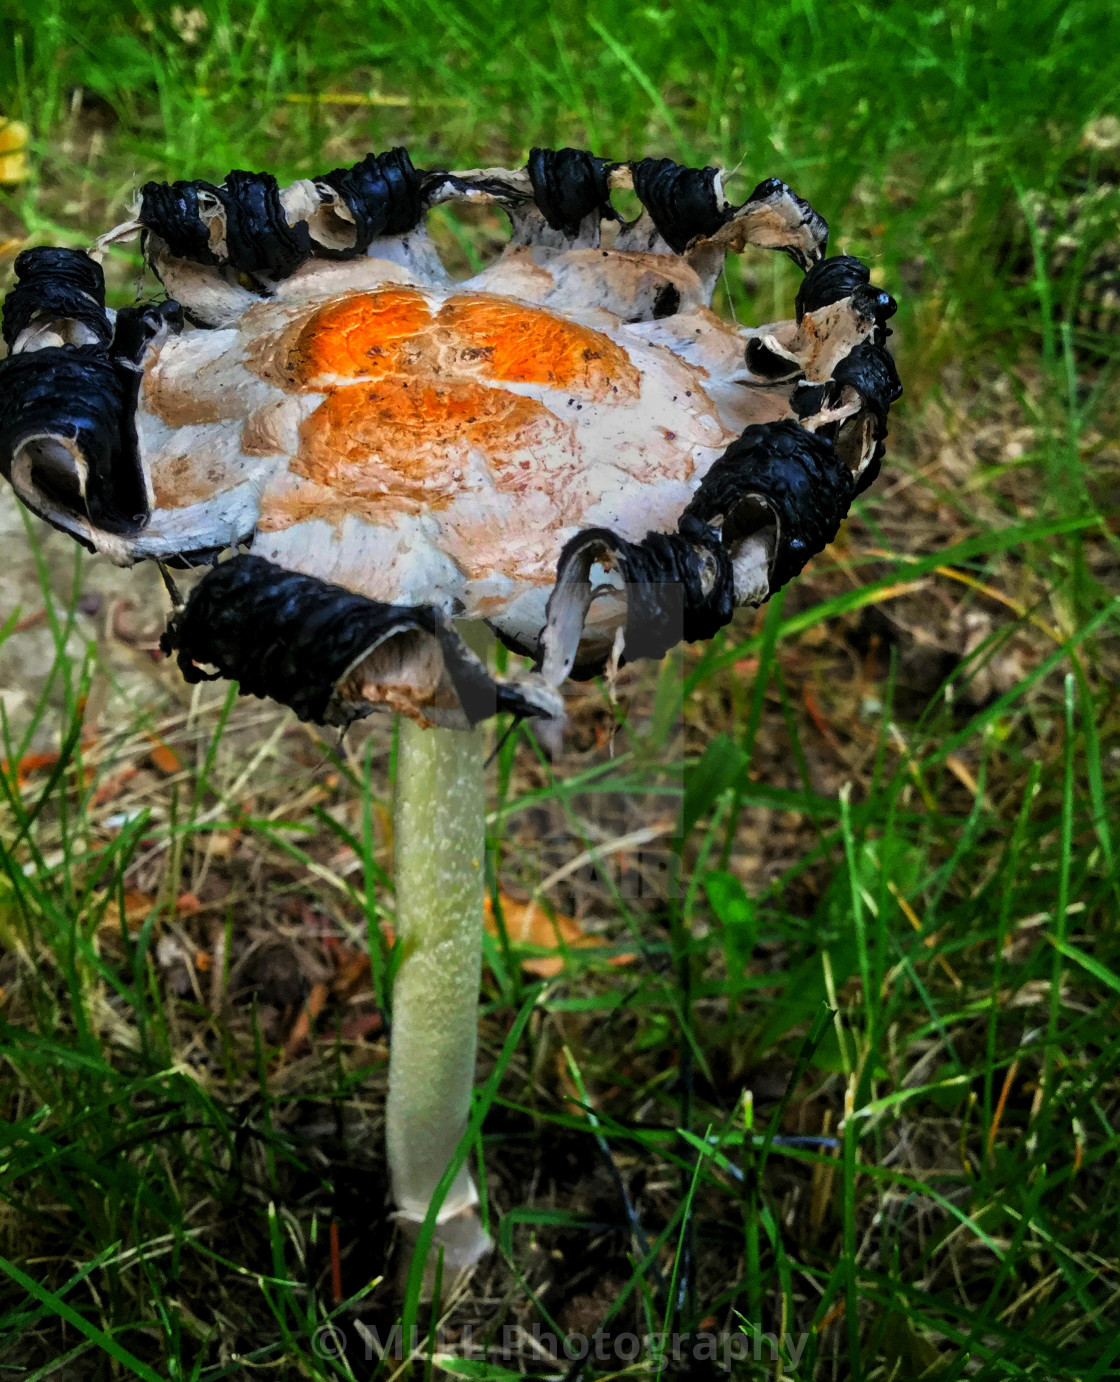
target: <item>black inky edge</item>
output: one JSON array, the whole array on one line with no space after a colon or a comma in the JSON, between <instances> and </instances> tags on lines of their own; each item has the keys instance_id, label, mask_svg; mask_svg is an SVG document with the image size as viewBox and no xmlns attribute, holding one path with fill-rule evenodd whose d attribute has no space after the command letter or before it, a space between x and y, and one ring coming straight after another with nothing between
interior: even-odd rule
<instances>
[{"instance_id":1,"label":"black inky edge","mask_svg":"<svg viewBox=\"0 0 1120 1382\"><path fill-rule=\"evenodd\" d=\"M682 253L690 242L698 236L712 236L733 214L731 207L717 198L715 187L718 171L714 168L693 169L666 159L647 159L631 164L634 191L649 213L663 239L676 253Z\"/></svg>"},{"instance_id":2,"label":"black inky edge","mask_svg":"<svg viewBox=\"0 0 1120 1382\"><path fill-rule=\"evenodd\" d=\"M315 180L331 188L345 204L354 219L357 234L354 246L344 250L329 250L316 242L314 249L316 254L331 258L349 258L364 254L374 239L381 236L404 234L416 228L424 215L421 195L422 175L413 165L407 151L401 146L380 154L370 154L349 169L337 169Z\"/></svg>"},{"instance_id":3,"label":"black inky edge","mask_svg":"<svg viewBox=\"0 0 1120 1382\"><path fill-rule=\"evenodd\" d=\"M855 256L836 256L818 261L807 273L799 288L795 301L796 322L800 324L806 312L814 312L851 297L854 305L866 318L876 321L875 342L882 345L891 333L884 324L897 312L897 303L890 294L870 285L870 269Z\"/></svg>"},{"instance_id":4,"label":"black inky edge","mask_svg":"<svg viewBox=\"0 0 1120 1382\"><path fill-rule=\"evenodd\" d=\"M611 164L587 151L570 148L553 150L535 147L531 150L527 166L536 204L549 226L572 238L578 235L581 223L590 213L597 212L602 219L621 219L611 205L608 175Z\"/></svg>"},{"instance_id":5,"label":"black inky edge","mask_svg":"<svg viewBox=\"0 0 1120 1382\"><path fill-rule=\"evenodd\" d=\"M74 444L87 465L85 504L76 485L60 488L57 472L42 462L32 476L37 486L54 495L59 505L80 513L86 511L93 526L114 534L135 535L146 525L149 511L138 460L126 382L110 356L96 347L51 347L7 357L0 365L0 472L10 479L12 459L23 443L37 436L59 437Z\"/></svg>"},{"instance_id":6,"label":"black inky edge","mask_svg":"<svg viewBox=\"0 0 1120 1382\"><path fill-rule=\"evenodd\" d=\"M771 384L791 381L801 375L802 369L798 361L777 353L768 347L760 337L751 337L746 344L744 355L745 362L752 375L756 378Z\"/></svg>"},{"instance_id":7,"label":"black inky edge","mask_svg":"<svg viewBox=\"0 0 1120 1382\"><path fill-rule=\"evenodd\" d=\"M16 285L8 294L3 305L3 339L10 350L24 330L38 321L76 320L93 332L99 345L107 346L112 334L112 328L105 310L105 282L101 266L82 251L60 248L38 247L22 252L15 260Z\"/></svg>"},{"instance_id":8,"label":"black inky edge","mask_svg":"<svg viewBox=\"0 0 1120 1382\"><path fill-rule=\"evenodd\" d=\"M814 312L848 297L863 285L869 284L870 269L855 256L839 255L819 261L806 275L799 287L795 300L796 321L800 324L805 312Z\"/></svg>"},{"instance_id":9,"label":"black inky edge","mask_svg":"<svg viewBox=\"0 0 1120 1382\"><path fill-rule=\"evenodd\" d=\"M182 314L174 301L120 310L112 325L104 308L104 280L100 265L79 250L39 249L24 252L16 261L18 284L4 304L4 332L10 346L28 324L75 318L97 329L99 345L48 347L10 355L0 363L0 473L10 480L12 459L23 444L34 438L57 438L73 444L86 464L85 495L79 488L77 475L42 452L32 460L32 481L60 507L87 518L98 530L133 537L148 523L150 510L134 424L143 357L155 336L181 330Z\"/></svg>"},{"instance_id":10,"label":"black inky edge","mask_svg":"<svg viewBox=\"0 0 1120 1382\"><path fill-rule=\"evenodd\" d=\"M807 562L834 539L855 495L852 473L840 460L831 441L788 420L749 426L710 468L684 513L707 523L721 517L722 542L729 545L758 527L754 496L765 502L779 521L779 536L770 571L770 595L799 573Z\"/></svg>"},{"instance_id":11,"label":"black inky edge","mask_svg":"<svg viewBox=\"0 0 1120 1382\"><path fill-rule=\"evenodd\" d=\"M226 222L225 235L229 262L237 269L254 277L277 282L287 278L312 256L312 245L308 226L303 220L289 226L280 198L278 180L271 174L233 170L226 176L223 186L208 188L223 204Z\"/></svg>"},{"instance_id":12,"label":"black inky edge","mask_svg":"<svg viewBox=\"0 0 1120 1382\"><path fill-rule=\"evenodd\" d=\"M799 418L804 418L838 405L845 387L854 388L861 396L876 422L875 436L878 441L885 436L889 407L902 396L902 387L893 358L884 347L867 340L855 348L835 367L831 378L823 383L801 383L790 397L790 406Z\"/></svg>"},{"instance_id":13,"label":"black inky edge","mask_svg":"<svg viewBox=\"0 0 1120 1382\"><path fill-rule=\"evenodd\" d=\"M559 556L557 590L574 564L589 568L603 556L616 563L628 587L627 657L658 657L679 640L708 639L733 616L734 584L729 545L758 525L760 500L779 518L779 538L769 578L773 594L834 538L853 498L879 474L888 407L902 392L892 358L881 348L895 300L870 286L868 268L850 255L815 263L797 294L797 318L849 297L878 324L874 340L855 349L824 384L798 386L790 401L800 417L836 402L844 386L857 388L875 419L876 448L858 487L827 437L786 421L749 427L710 469L678 523L678 531L630 542L605 529L590 529L572 538ZM541 712L520 690L494 682L434 607L385 605L251 556L240 556L212 569L173 618L162 642L191 682L210 677L197 663L213 664L250 694L272 697L319 723L344 713L331 701L338 681L363 652L395 632L422 631L437 640L466 717L472 724L502 708L524 716ZM90 326L99 345L37 349L0 361L0 471L9 479L12 457L27 438L51 434L74 442L89 468L85 503L91 523L105 531L135 535L149 518L134 419L143 358L155 336L182 328L182 313L174 301L122 310L110 326L100 265L81 252L43 248L25 252L16 260L17 285L3 306L3 336L10 346L32 322L72 319ZM377 235L406 233L422 219L422 177L401 148L319 178L345 202L357 226L354 248L333 252L312 244L306 223L288 226L272 176L234 171L221 188L205 183L146 184L139 218L176 255L203 264L217 264L198 206L199 190L215 195L226 211L226 240L233 267L276 281L295 271L312 251L334 258L362 254ZM635 189L667 243L679 253L697 236L712 235L734 212L715 196L716 169L693 170L664 159L632 164ZM538 207L550 225L572 235L591 210L610 216L608 164L583 150L532 150L529 173ZM750 200L794 193L774 178L757 186ZM807 203L795 197L804 211L828 228ZM82 504L77 489L59 502Z\"/></svg>"},{"instance_id":14,"label":"black inky edge","mask_svg":"<svg viewBox=\"0 0 1120 1382\"><path fill-rule=\"evenodd\" d=\"M829 229L828 222L807 200L801 197L781 179L769 178L758 184L751 193L743 207L788 198L800 212L802 226L808 226L811 238L818 247L818 253L822 258L827 252ZM781 247L781 251L790 257L804 272L811 268L813 261L802 250L791 245Z\"/></svg>"},{"instance_id":15,"label":"black inky edge","mask_svg":"<svg viewBox=\"0 0 1120 1382\"><path fill-rule=\"evenodd\" d=\"M730 620L735 609L732 564L718 532L699 521L683 517L676 534L652 533L637 543L626 540L605 527L582 530L566 543L558 559L557 579L551 600L567 582L573 566L584 569L584 578L594 563L605 558L617 569L625 584L627 612L623 661L659 657L682 640L691 642L709 639ZM577 678L594 675L602 669L602 661L593 667L578 665L573 673Z\"/></svg>"},{"instance_id":16,"label":"black inky edge","mask_svg":"<svg viewBox=\"0 0 1120 1382\"><path fill-rule=\"evenodd\" d=\"M852 474L837 455L831 441L806 430L791 420L749 426L708 472L679 521L676 534L651 533L639 542L630 542L603 528L587 529L571 538L560 554L552 599L575 578L588 579L592 563L606 558L625 582L627 609L624 646L625 658L659 657L677 642L707 640L732 619L736 607L731 548L760 526L759 500L778 521L779 534L770 572L770 595L780 589L834 538L856 492ZM594 665L578 664L572 674L577 678L596 675L606 663L602 657Z\"/></svg>"},{"instance_id":17,"label":"black inky edge","mask_svg":"<svg viewBox=\"0 0 1120 1382\"><path fill-rule=\"evenodd\" d=\"M852 387L859 393L874 422L873 435L875 445L872 454L856 482L855 497L865 492L878 477L885 452L884 440L887 435L889 407L901 397L903 390L893 358L883 346L868 341L861 344L838 364L831 379L823 383L803 383L794 388L789 405L799 417L804 418L840 404L844 387ZM817 429L834 440L845 423Z\"/></svg>"},{"instance_id":18,"label":"black inky edge","mask_svg":"<svg viewBox=\"0 0 1120 1382\"><path fill-rule=\"evenodd\" d=\"M365 254L377 237L407 234L423 221L425 191L429 186L461 183L449 173L417 171L405 149L398 147L313 179L345 204L355 225L354 245L339 250L314 241L305 222L289 225L280 202L278 185L272 175L233 171L221 186L202 181L144 184L138 218L147 231L161 236L174 256L211 267L223 262L266 285L289 277L310 255L341 260ZM635 191L671 250L681 254L694 239L713 235L736 211L716 194L717 168L693 169L668 159L647 158L630 164ZM609 174L613 164L579 148L550 149L532 148L527 166L534 201L550 227L574 239L584 218L596 211L603 219L622 220L610 201ZM790 196L821 243L827 241L827 224L812 207L777 178L758 184L749 201ZM210 247L209 230L199 210L200 192L221 202L226 215L226 256L221 262ZM517 198L508 185L495 181L492 192L503 204ZM487 190L485 180L461 184L463 192ZM804 268L802 253L789 247L786 251Z\"/></svg>"},{"instance_id":19,"label":"black inky edge","mask_svg":"<svg viewBox=\"0 0 1120 1382\"><path fill-rule=\"evenodd\" d=\"M828 223L818 210L778 177L767 177L758 185L747 199L733 214L737 214L751 206L758 206L768 202L777 203L787 199L794 204L801 218L801 224L807 227L814 249L812 253L798 245L782 245L777 247L792 260L803 274L828 253Z\"/></svg>"},{"instance_id":20,"label":"black inky edge","mask_svg":"<svg viewBox=\"0 0 1120 1382\"><path fill-rule=\"evenodd\" d=\"M158 337L170 334L176 335L181 332L184 322L183 312L179 303L172 298L156 303L147 303L117 310L114 326L111 353L120 366L139 374L149 345Z\"/></svg>"},{"instance_id":21,"label":"black inky edge","mask_svg":"<svg viewBox=\"0 0 1120 1382\"><path fill-rule=\"evenodd\" d=\"M278 182L272 174L232 170L221 186L201 181L166 184L148 183L142 188L139 218L146 230L161 236L174 256L211 267L221 262L210 247L209 230L199 211L199 193L207 194L219 202L225 214L226 263L255 279L276 282L288 277L313 254L307 223L288 224L280 199Z\"/></svg>"},{"instance_id":22,"label":"black inky edge","mask_svg":"<svg viewBox=\"0 0 1120 1382\"><path fill-rule=\"evenodd\" d=\"M289 225L281 202L279 184L271 174L233 170L220 186L203 181L148 184L142 188L139 218L146 230L161 236L174 256L211 267L222 262L264 283L283 281L312 256L343 259L363 255L378 236L402 234L417 227L423 215L421 196L422 175L415 169L405 148L396 148L380 154L372 153L349 169L336 169L314 180L337 194L353 217L356 235L354 246L336 250L314 242L304 221ZM210 247L208 228L199 211L199 193L208 194L220 202L225 213L226 257L221 262Z\"/></svg>"},{"instance_id":23,"label":"black inky edge","mask_svg":"<svg viewBox=\"0 0 1120 1382\"><path fill-rule=\"evenodd\" d=\"M173 616L160 644L165 653L176 652L179 667L188 682L217 679L196 664L214 665L218 676L239 682L241 693L275 700L292 708L302 720L339 725L363 713L351 707L344 710L333 698L337 683L366 652L394 634L421 631L436 640L467 720L472 724L503 710L525 717L542 713L520 690L491 679L482 663L467 649L444 615L431 606L398 606L377 602L316 578L288 571L262 557L239 555L215 567L193 590L185 607Z\"/></svg>"},{"instance_id":24,"label":"black inky edge","mask_svg":"<svg viewBox=\"0 0 1120 1382\"><path fill-rule=\"evenodd\" d=\"M209 231L199 212L198 201L198 188L211 189L211 184L177 181L171 184L150 182L141 187L141 203L138 218L147 232L154 233L165 241L172 256L203 265L217 265L218 259L210 247Z\"/></svg>"}]
</instances>

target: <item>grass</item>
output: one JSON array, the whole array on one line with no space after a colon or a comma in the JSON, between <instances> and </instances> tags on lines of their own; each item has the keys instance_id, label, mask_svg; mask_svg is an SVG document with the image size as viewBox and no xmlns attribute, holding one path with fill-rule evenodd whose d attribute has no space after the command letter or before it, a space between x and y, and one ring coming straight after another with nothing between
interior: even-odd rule
<instances>
[{"instance_id":1,"label":"grass","mask_svg":"<svg viewBox=\"0 0 1120 1382\"><path fill-rule=\"evenodd\" d=\"M606 943L564 952L562 969L541 979L503 931L487 942L481 1086L470 1141L480 1152L496 1260L439 1322L392 1288L380 1137L389 977L391 733L375 727L339 749L270 710L184 687L144 651L163 605L106 606L99 637L83 605L102 576L55 536L28 531L25 583L37 607L2 611L0 1234L0 1373L17 1378L391 1377L367 1341L416 1322L415 1369L485 1378L574 1371L533 1348L533 1327L562 1341L608 1330L607 1357L583 1363L584 1375L654 1371L658 1348L630 1362L618 1340L663 1333L666 1366L801 1379L1109 1378L1120 1360L1118 795L1116 366L1109 330L1085 320L1108 222L1061 264L1053 245L1071 195L1115 189L1119 156L1084 133L1118 106L1120 17L1106 4L778 7L384 5L259 3L179 7L9 4L11 42L0 54L0 110L30 125L32 176L0 198L0 241L82 242L123 215L131 189L148 176L218 176L238 165L304 175L401 141L425 164L520 160L534 142L743 165L742 187L779 173L831 217L834 246L864 255L901 298L895 343L907 394L893 424L887 469L832 549L764 611L622 686L621 711L597 687L574 699L572 740L551 768L524 732L502 747L494 767L489 874L497 911L536 891ZM747 258L729 270L722 306L752 320L787 314L793 271ZM498 227L443 221L438 232L451 258L484 255ZM132 262L118 260L114 289L126 294ZM137 572L105 590L151 590Z\"/></svg>"}]
</instances>

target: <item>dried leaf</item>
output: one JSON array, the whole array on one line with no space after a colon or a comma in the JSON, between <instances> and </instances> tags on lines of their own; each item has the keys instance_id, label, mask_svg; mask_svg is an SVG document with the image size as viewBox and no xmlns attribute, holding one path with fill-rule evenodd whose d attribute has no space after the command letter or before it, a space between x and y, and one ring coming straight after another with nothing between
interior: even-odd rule
<instances>
[{"instance_id":1,"label":"dried leaf","mask_svg":"<svg viewBox=\"0 0 1120 1382\"><path fill-rule=\"evenodd\" d=\"M603 937L586 933L573 918L561 913L548 914L536 901L520 902L503 893L500 900L506 932L511 944L556 952L562 947L569 949L596 947L607 944ZM564 967L564 955L557 953L550 955L522 956L521 967L526 972L542 978L555 977ZM488 932L496 938L500 936L500 929L491 901L488 896L484 905L484 923ZM629 953L609 957L608 963L615 966L629 965L636 958Z\"/></svg>"},{"instance_id":2,"label":"dried leaf","mask_svg":"<svg viewBox=\"0 0 1120 1382\"><path fill-rule=\"evenodd\" d=\"M25 786L29 776L37 772L54 767L59 763L60 753L56 750L26 754L17 761L14 766L17 787L21 789ZM88 754L96 743L96 735L87 733L81 739L81 750ZM84 766L84 781L87 786L93 778L95 769L87 762ZM0 761L0 772L10 775L13 766L8 758ZM79 703L79 714L84 713L84 704Z\"/></svg>"},{"instance_id":3,"label":"dried leaf","mask_svg":"<svg viewBox=\"0 0 1120 1382\"><path fill-rule=\"evenodd\" d=\"M956 754L948 754L946 758L946 765L957 779L974 798L980 796L980 789L977 781L970 770Z\"/></svg>"},{"instance_id":4,"label":"dried leaf","mask_svg":"<svg viewBox=\"0 0 1120 1382\"><path fill-rule=\"evenodd\" d=\"M370 957L367 952L347 947L339 947L337 959L337 971L332 985L333 993L342 1000L350 997L364 988L368 988L371 969Z\"/></svg>"},{"instance_id":5,"label":"dried leaf","mask_svg":"<svg viewBox=\"0 0 1120 1382\"><path fill-rule=\"evenodd\" d=\"M312 985L305 1002L296 1018L284 1048L283 1057L288 1061L298 1055L309 1038L313 1022L323 1010L330 992L328 984L317 982Z\"/></svg>"},{"instance_id":6,"label":"dried leaf","mask_svg":"<svg viewBox=\"0 0 1120 1382\"><path fill-rule=\"evenodd\" d=\"M343 1040L356 1041L365 1039L380 1032L382 1028L382 1018L380 1012L372 1011L357 1014L344 1020L338 1029L338 1036Z\"/></svg>"},{"instance_id":7,"label":"dried leaf","mask_svg":"<svg viewBox=\"0 0 1120 1382\"><path fill-rule=\"evenodd\" d=\"M29 753L20 758L15 765L15 773L18 787L22 787L31 774L56 765L59 758L58 750L39 753ZM6 759L0 765L5 775L10 774L11 768L10 761Z\"/></svg>"},{"instance_id":8,"label":"dried leaf","mask_svg":"<svg viewBox=\"0 0 1120 1382\"><path fill-rule=\"evenodd\" d=\"M124 895L123 919L125 925L130 932L137 932L157 902L154 896L138 891L126 891ZM121 928L122 912L119 898L115 897L109 904L100 927L108 926L117 932Z\"/></svg>"},{"instance_id":9,"label":"dried leaf","mask_svg":"<svg viewBox=\"0 0 1120 1382\"><path fill-rule=\"evenodd\" d=\"M162 739L154 733L149 733L147 737L153 746L149 754L149 758L155 767L164 775L171 776L183 770L183 765L177 753Z\"/></svg>"},{"instance_id":10,"label":"dried leaf","mask_svg":"<svg viewBox=\"0 0 1120 1382\"><path fill-rule=\"evenodd\" d=\"M806 684L802 690L802 698L805 706L815 727L841 761L845 761L842 748L838 739L824 715L810 686Z\"/></svg>"}]
</instances>

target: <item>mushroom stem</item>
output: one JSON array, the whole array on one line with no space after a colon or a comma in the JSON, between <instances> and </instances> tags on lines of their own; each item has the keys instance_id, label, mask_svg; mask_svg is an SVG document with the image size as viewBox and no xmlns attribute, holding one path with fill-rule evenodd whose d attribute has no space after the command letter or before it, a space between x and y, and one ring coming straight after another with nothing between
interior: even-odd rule
<instances>
[{"instance_id":1,"label":"mushroom stem","mask_svg":"<svg viewBox=\"0 0 1120 1382\"><path fill-rule=\"evenodd\" d=\"M482 946L485 848L484 732L425 728L400 717L394 836L396 929L403 955L394 982L387 1110L387 1146L393 1196L403 1231L415 1241L435 1190L466 1130L474 1081ZM466 1164L462 1166L440 1207L426 1274L429 1286L439 1250L443 1249L443 1280L448 1286L492 1246L477 1216L478 1195Z\"/></svg>"}]
</instances>

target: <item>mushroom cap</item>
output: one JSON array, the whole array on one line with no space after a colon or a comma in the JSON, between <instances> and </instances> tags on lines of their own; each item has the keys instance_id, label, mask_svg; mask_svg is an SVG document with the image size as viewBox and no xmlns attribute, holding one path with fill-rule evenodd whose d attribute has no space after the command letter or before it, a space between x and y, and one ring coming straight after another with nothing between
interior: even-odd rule
<instances>
[{"instance_id":1,"label":"mushroom cap","mask_svg":"<svg viewBox=\"0 0 1120 1382\"><path fill-rule=\"evenodd\" d=\"M681 638L709 637L741 603L760 603L834 535L852 497L879 466L887 409L900 390L884 341L893 303L854 258L823 258L827 226L785 183L764 181L740 208L725 202L719 172L654 160L612 165L581 150L534 150L526 169L421 173L400 149L282 190L267 174L231 173L224 182L145 186L133 220L102 238L91 255L42 248L21 254L3 316L9 355L0 365L0 467L32 510L122 565L149 558L190 566L251 545L215 567L172 621L167 640L189 677L208 664L313 719L343 722L382 704L431 723L471 723L498 708L558 715L560 681L600 670L610 658L658 655ZM752 243L782 250L807 270L792 320L748 330L719 319L709 305L726 252ZM467 282L451 283L423 226L427 208L451 200L495 202L511 216L513 238L496 262ZM109 313L97 256L107 243L137 232L168 301ZM486 620L508 645L535 658L542 673L497 683L457 638L454 619ZM609 192L631 185L645 205L635 222L619 225Z\"/></svg>"}]
</instances>

